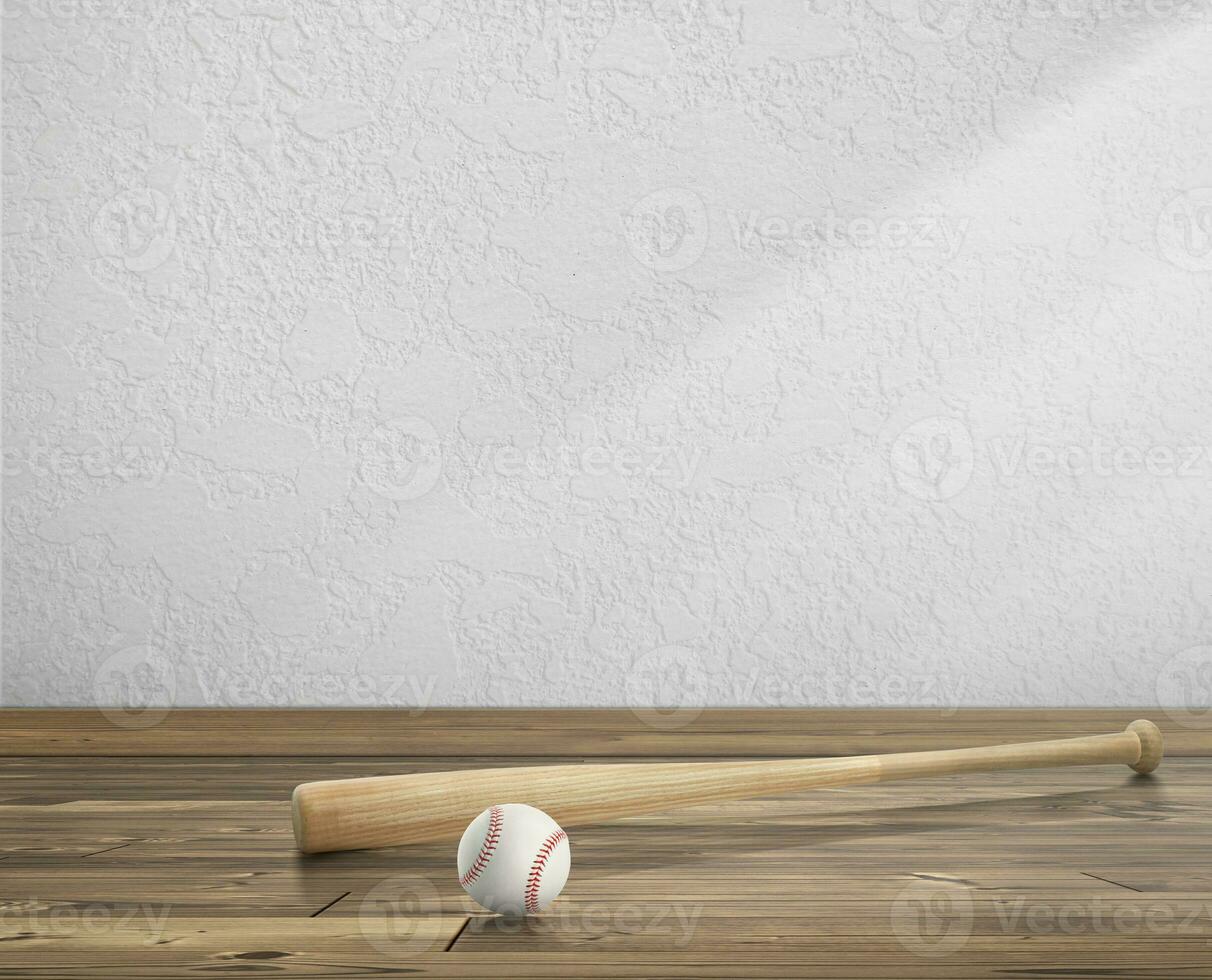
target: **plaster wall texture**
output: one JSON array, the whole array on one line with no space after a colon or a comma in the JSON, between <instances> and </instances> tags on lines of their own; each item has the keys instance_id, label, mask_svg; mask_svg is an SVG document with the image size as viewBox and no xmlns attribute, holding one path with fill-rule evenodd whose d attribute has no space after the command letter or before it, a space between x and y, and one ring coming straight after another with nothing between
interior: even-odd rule
<instances>
[{"instance_id":1,"label":"plaster wall texture","mask_svg":"<svg viewBox=\"0 0 1212 980\"><path fill-rule=\"evenodd\" d=\"M492 0L421 4L263 0L4 0L4 702L8 704L406 705L756 704L1103 705L1212 700L1212 28L1207 2L1025 0L932 4L901 0Z\"/></svg>"}]
</instances>

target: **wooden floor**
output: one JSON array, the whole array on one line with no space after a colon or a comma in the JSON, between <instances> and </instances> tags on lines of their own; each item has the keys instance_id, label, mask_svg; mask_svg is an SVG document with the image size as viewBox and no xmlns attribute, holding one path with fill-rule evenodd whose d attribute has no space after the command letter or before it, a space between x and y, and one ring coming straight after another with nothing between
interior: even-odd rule
<instances>
[{"instance_id":1,"label":"wooden floor","mask_svg":"<svg viewBox=\"0 0 1212 980\"><path fill-rule=\"evenodd\" d=\"M517 975L548 977L1211 977L1212 959L1212 758L1169 758L1152 778L1114 767L952 777L709 806L572 830L573 869L566 891L544 916L522 925L479 912L457 885L452 844L303 857L292 846L288 796L293 785L305 780L538 761L444 757L0 757L0 977L495 977Z\"/></svg>"}]
</instances>

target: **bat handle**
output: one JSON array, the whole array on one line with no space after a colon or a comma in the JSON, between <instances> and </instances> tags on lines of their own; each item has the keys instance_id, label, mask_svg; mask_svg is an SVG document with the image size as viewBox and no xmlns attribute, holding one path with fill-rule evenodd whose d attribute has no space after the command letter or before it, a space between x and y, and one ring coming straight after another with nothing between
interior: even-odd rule
<instances>
[{"instance_id":1,"label":"bat handle","mask_svg":"<svg viewBox=\"0 0 1212 980\"><path fill-rule=\"evenodd\" d=\"M1146 720L1136 720L1120 733L1069 739L941 751L898 753L878 756L880 781L968 772L1124 763L1143 775L1156 769L1163 756L1163 736L1155 724Z\"/></svg>"}]
</instances>

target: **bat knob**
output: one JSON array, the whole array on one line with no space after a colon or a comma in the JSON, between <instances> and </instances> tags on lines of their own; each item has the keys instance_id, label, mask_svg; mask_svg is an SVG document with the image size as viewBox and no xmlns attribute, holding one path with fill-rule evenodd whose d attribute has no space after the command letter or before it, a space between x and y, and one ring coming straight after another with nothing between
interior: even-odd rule
<instances>
[{"instance_id":1,"label":"bat knob","mask_svg":"<svg viewBox=\"0 0 1212 980\"><path fill-rule=\"evenodd\" d=\"M1135 733L1139 739L1141 750L1138 761L1130 767L1139 773L1144 774L1152 772L1161 762L1163 755L1164 743L1162 733L1155 724L1147 720L1136 720L1129 725L1126 730Z\"/></svg>"}]
</instances>

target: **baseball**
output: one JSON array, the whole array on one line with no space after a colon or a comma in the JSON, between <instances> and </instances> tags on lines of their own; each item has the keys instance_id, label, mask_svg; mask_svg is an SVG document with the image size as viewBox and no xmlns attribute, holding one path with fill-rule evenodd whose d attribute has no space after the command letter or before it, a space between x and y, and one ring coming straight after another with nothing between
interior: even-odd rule
<instances>
[{"instance_id":1,"label":"baseball","mask_svg":"<svg viewBox=\"0 0 1212 980\"><path fill-rule=\"evenodd\" d=\"M511 916L536 914L551 903L563 889L569 873L571 858L568 836L551 817L539 809L523 804L510 803L490 806L475 818L463 833L458 850L459 883L477 903L491 911Z\"/></svg>"}]
</instances>

